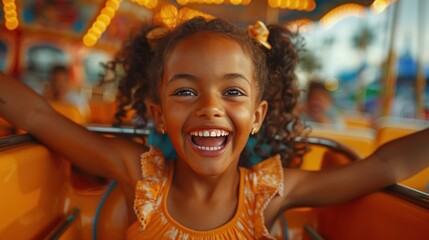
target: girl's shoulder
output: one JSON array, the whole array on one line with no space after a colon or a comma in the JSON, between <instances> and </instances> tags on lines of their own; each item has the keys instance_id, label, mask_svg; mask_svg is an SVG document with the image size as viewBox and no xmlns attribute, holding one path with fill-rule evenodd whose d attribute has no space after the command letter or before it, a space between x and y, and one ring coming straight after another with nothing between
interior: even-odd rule
<instances>
[{"instance_id":1,"label":"girl's shoulder","mask_svg":"<svg viewBox=\"0 0 429 240\"><path fill-rule=\"evenodd\" d=\"M141 154L140 165L141 163L141 170L142 178L149 181L166 177L168 170L168 168L166 160L161 150L158 149L150 146L149 150Z\"/></svg>"},{"instance_id":2,"label":"girl's shoulder","mask_svg":"<svg viewBox=\"0 0 429 240\"><path fill-rule=\"evenodd\" d=\"M244 171L247 172L246 177L249 182L256 193L267 192L282 194L283 190L284 169L283 168L279 154L274 156L260 162L250 168Z\"/></svg>"},{"instance_id":3,"label":"girl's shoulder","mask_svg":"<svg viewBox=\"0 0 429 240\"><path fill-rule=\"evenodd\" d=\"M253 216L256 232L263 233L263 236L270 236L266 226L271 225L272 219L278 214L272 211L272 207L270 203L279 196L283 196L284 186L284 172L281 161L280 156L276 155L260 162L249 169L245 169L241 168L244 173L244 193L246 200L244 202L244 207L250 211L251 211ZM264 224L268 222L268 225Z\"/></svg>"}]
</instances>

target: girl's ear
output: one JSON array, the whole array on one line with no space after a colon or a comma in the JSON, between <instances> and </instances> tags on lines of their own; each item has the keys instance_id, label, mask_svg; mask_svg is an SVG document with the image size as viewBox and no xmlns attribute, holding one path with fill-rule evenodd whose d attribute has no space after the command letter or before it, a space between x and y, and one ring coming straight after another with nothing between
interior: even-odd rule
<instances>
[{"instance_id":1,"label":"girl's ear","mask_svg":"<svg viewBox=\"0 0 429 240\"><path fill-rule=\"evenodd\" d=\"M147 104L150 112L155 124L156 128L159 132L164 132L165 130L165 125L164 118L161 107L157 104L153 103L149 103Z\"/></svg>"},{"instance_id":2,"label":"girl's ear","mask_svg":"<svg viewBox=\"0 0 429 240\"><path fill-rule=\"evenodd\" d=\"M268 105L267 101L264 100L260 102L256 109L254 117L254 121L252 125L252 132L256 132L255 133L259 131L262 125L264 120L267 113Z\"/></svg>"}]
</instances>

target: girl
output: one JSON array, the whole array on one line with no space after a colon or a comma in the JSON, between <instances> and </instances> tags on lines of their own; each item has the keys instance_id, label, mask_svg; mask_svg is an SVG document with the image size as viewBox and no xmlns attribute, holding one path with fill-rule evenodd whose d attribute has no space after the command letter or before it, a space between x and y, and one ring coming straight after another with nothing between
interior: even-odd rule
<instances>
[{"instance_id":1,"label":"girl","mask_svg":"<svg viewBox=\"0 0 429 240\"><path fill-rule=\"evenodd\" d=\"M176 160L167 162L159 151L126 140L105 138L90 132L55 113L43 99L6 75L1 75L0 88L0 115L17 126L27 130L45 144L72 161L76 165L95 174L116 179L125 194L129 207L129 218L133 223L126 234L129 239L251 239L271 238L269 230L279 214L289 208L305 206L320 206L341 203L390 185L411 175L428 165L429 149L422 146L429 138L428 129L387 144L366 159L340 168L314 172L281 167L296 165L295 159L303 148L293 141L301 133L301 125L293 112L298 94L295 84L294 67L297 58L287 30L270 25L268 42L260 35L261 25L249 29L252 36L219 19L206 20L200 17L187 21L172 29L145 28L128 43L118 60L124 67L126 72L119 100L125 105L133 104L143 117L146 110L144 102L150 94L148 108L158 131L169 136L177 154ZM261 148L256 152L269 152L274 155L249 169L237 166L249 136L256 134Z\"/></svg>"}]
</instances>

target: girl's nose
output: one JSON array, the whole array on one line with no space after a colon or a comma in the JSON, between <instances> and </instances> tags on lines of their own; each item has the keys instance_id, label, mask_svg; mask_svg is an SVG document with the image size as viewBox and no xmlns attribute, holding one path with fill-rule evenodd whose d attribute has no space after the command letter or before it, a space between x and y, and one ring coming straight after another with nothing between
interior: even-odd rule
<instances>
[{"instance_id":1,"label":"girl's nose","mask_svg":"<svg viewBox=\"0 0 429 240\"><path fill-rule=\"evenodd\" d=\"M220 101L221 100L216 98L218 97L212 96L207 96L201 99L201 106L200 106L195 113L197 117L204 117L209 119L218 117L222 117L224 114L224 109Z\"/></svg>"}]
</instances>

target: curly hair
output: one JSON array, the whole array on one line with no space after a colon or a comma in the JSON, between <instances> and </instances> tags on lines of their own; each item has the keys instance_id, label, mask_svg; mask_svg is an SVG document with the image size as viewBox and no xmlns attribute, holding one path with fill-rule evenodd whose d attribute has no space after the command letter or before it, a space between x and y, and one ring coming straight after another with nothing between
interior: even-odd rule
<instances>
[{"instance_id":1,"label":"curly hair","mask_svg":"<svg viewBox=\"0 0 429 240\"><path fill-rule=\"evenodd\" d=\"M111 69L116 71L118 66L122 66L125 73L119 84L118 103L118 110L115 116L116 120L116 125L120 125L128 110L132 108L136 110L136 114L144 118L139 127L145 127L147 122L146 116L146 109L144 101L150 97L152 101L159 102L158 89L160 85L166 60L177 44L184 39L201 32L206 32L218 34L238 42L245 52L251 58L254 68L254 77L257 81L258 96L259 100L263 99L267 101L269 106L266 119L263 124L260 133L256 134L257 142L255 151L262 159L279 153L284 167L299 167L303 155L307 147L296 140L303 135L304 126L295 112L299 91L296 85L296 77L294 72L298 57L295 46L292 40L294 34L284 28L274 25L268 26L270 32L268 41L273 49L268 49L249 36L246 31L240 29L222 19L216 19L207 20L201 17L197 17L183 23L156 40L155 45L147 40L147 34L158 26L145 26L126 42L114 61L106 65ZM246 165L247 151L243 151L240 160L240 165ZM259 146L269 145L269 151L264 150Z\"/></svg>"}]
</instances>

